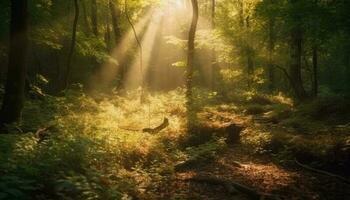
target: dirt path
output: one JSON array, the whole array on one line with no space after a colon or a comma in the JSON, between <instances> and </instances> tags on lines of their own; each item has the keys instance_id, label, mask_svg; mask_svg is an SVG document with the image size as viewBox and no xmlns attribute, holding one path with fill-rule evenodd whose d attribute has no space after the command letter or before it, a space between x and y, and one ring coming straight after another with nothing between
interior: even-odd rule
<instances>
[{"instance_id":1,"label":"dirt path","mask_svg":"<svg viewBox=\"0 0 350 200\"><path fill-rule=\"evenodd\" d=\"M195 168L186 170L176 174L176 177L165 186L159 190L160 194L159 199L189 199L193 200L198 199L218 200L233 199L251 199L243 194L239 193L235 195L230 195L223 187L209 184L192 182L182 180L197 176L202 176L215 177L230 180L253 188L259 192L272 194L277 196L281 199L350 199L350 186L336 179L326 176L313 173L300 168L299 166L290 163L288 167L283 167L272 162L270 158L266 156L250 155L243 149L239 146L230 148L216 159L214 161ZM236 165L238 161L242 166Z\"/></svg>"},{"instance_id":2,"label":"dirt path","mask_svg":"<svg viewBox=\"0 0 350 200\"><path fill-rule=\"evenodd\" d=\"M160 188L157 187L158 199L218 200L230 200L234 199L241 200L252 199L243 193L229 194L223 186L189 181L185 181L193 177L213 177L225 180L233 181L251 188L261 193L274 195L275 199L284 199L289 200L293 199L342 200L350 199L350 185L347 184L335 178L311 172L301 167L292 161L283 165L276 163L269 155L253 154L251 149L247 149L242 144L230 147L211 161L190 169L186 169L181 172L176 173L173 178ZM237 115L235 116L230 113L221 112L212 114L220 117L220 121L230 121L239 124L252 124L251 118L247 118Z\"/></svg>"}]
</instances>

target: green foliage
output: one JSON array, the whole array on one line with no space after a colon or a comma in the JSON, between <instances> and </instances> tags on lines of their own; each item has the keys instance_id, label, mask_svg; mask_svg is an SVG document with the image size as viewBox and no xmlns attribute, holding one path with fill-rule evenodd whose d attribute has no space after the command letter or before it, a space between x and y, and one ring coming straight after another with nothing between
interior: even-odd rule
<instances>
[{"instance_id":1,"label":"green foliage","mask_svg":"<svg viewBox=\"0 0 350 200\"><path fill-rule=\"evenodd\" d=\"M14 135L0 135L0 178L1 196L22 199L32 198L41 199L57 198L62 199L121 199L130 196L142 196L146 188L155 187L163 181L163 176L172 173L171 165L186 158L214 155L224 147L224 140L216 139L200 146L183 150L179 148L178 141L187 136L184 130L185 110L181 110L185 104L184 92L180 90L148 97L152 102L150 106L139 103L139 93L135 91L125 97L113 96L98 103L92 98L87 96L79 90L70 90L66 92L64 97L53 97L48 95L42 100L27 101L23 114L23 122L11 131ZM166 115L171 123L167 129L156 135L142 133L142 128L149 126L147 118L149 108L151 117L151 127L156 126ZM47 133L47 137L42 141L34 133L38 128L52 126ZM135 129L140 131L129 131L128 128ZM17 132L21 128L25 133Z\"/></svg>"}]
</instances>

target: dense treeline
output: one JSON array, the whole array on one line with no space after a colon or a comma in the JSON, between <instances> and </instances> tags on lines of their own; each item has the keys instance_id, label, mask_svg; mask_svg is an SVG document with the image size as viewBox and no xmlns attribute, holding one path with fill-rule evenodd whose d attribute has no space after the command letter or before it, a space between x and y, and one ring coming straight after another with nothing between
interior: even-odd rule
<instances>
[{"instance_id":1,"label":"dense treeline","mask_svg":"<svg viewBox=\"0 0 350 200\"><path fill-rule=\"evenodd\" d=\"M346 1L315 1L311 0L281 1L223 1L219 10L217 20L223 33L232 43L235 47L235 51L239 58L239 64L244 67L247 77L248 84L254 77L254 72L259 73L258 69L262 67L264 71L264 84L260 84L260 88L272 91L291 91L294 96L301 100L318 94L320 87L322 92L348 93L349 69L348 59L349 45L348 37L349 17L346 11L350 4Z\"/></svg>"}]
</instances>

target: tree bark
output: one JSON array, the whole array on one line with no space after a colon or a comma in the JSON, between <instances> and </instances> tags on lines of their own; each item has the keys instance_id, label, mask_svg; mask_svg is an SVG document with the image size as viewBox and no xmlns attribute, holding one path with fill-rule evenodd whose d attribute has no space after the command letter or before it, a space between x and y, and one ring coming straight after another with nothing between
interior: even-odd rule
<instances>
[{"instance_id":1,"label":"tree bark","mask_svg":"<svg viewBox=\"0 0 350 200\"><path fill-rule=\"evenodd\" d=\"M78 0L74 0L75 14L73 25L72 36L70 48L67 61L67 64L64 85L64 89L66 89L67 88L69 83L69 79L71 68L71 64L73 55L76 42L76 33L78 21L79 15L79 7Z\"/></svg>"},{"instance_id":2,"label":"tree bark","mask_svg":"<svg viewBox=\"0 0 350 200\"><path fill-rule=\"evenodd\" d=\"M211 56L211 89L214 91L216 89L216 85L215 85L217 69L216 53L215 49L212 49ZM215 22L216 4L216 0L211 0L211 21L212 19L211 24L212 31L214 31L215 27Z\"/></svg>"},{"instance_id":3,"label":"tree bark","mask_svg":"<svg viewBox=\"0 0 350 200\"><path fill-rule=\"evenodd\" d=\"M106 19L106 26L105 24L106 29L104 37L106 45L108 51L109 53L112 49L111 40L111 32L110 23L109 14L107 14Z\"/></svg>"},{"instance_id":4,"label":"tree bark","mask_svg":"<svg viewBox=\"0 0 350 200\"><path fill-rule=\"evenodd\" d=\"M297 25L297 26L293 28L291 35L291 56L290 75L294 91L295 94L298 100L303 100L305 99L307 95L305 90L303 86L301 70L302 66L302 46L303 34L301 29L299 25Z\"/></svg>"},{"instance_id":5,"label":"tree bark","mask_svg":"<svg viewBox=\"0 0 350 200\"><path fill-rule=\"evenodd\" d=\"M343 61L345 68L345 79L346 85L345 89L348 90L345 92L350 93L350 57L349 53L346 53L350 51L350 43L348 40L348 44L345 46L344 53L345 51L344 57L344 61Z\"/></svg>"},{"instance_id":6,"label":"tree bark","mask_svg":"<svg viewBox=\"0 0 350 200\"><path fill-rule=\"evenodd\" d=\"M318 49L316 45L315 45L312 50L313 50L313 54L312 58L313 62L313 93L316 98L318 95Z\"/></svg>"},{"instance_id":7,"label":"tree bark","mask_svg":"<svg viewBox=\"0 0 350 200\"><path fill-rule=\"evenodd\" d=\"M11 11L10 32L9 61L8 66L7 79L5 89L5 93L1 113L1 118L0 120L1 124L6 124L18 121L20 120L24 101L25 86L26 68L27 49L28 43L28 5L27 0L11 0Z\"/></svg>"},{"instance_id":8,"label":"tree bark","mask_svg":"<svg viewBox=\"0 0 350 200\"><path fill-rule=\"evenodd\" d=\"M245 43L245 51L247 59L247 64L248 82L248 86L250 89L253 82L253 78L252 77L254 73L254 62L253 58L254 54L254 50L251 44L250 39L249 37L248 37ZM250 29L250 18L248 15L246 18L246 30L247 30L246 34L248 34Z\"/></svg>"},{"instance_id":9,"label":"tree bark","mask_svg":"<svg viewBox=\"0 0 350 200\"><path fill-rule=\"evenodd\" d=\"M88 16L85 2L84 0L82 1L81 2L81 3L83 11L83 15L85 30L85 34L88 35L91 33L91 30L88 18Z\"/></svg>"},{"instance_id":10,"label":"tree bark","mask_svg":"<svg viewBox=\"0 0 350 200\"><path fill-rule=\"evenodd\" d=\"M301 22L298 16L293 16L293 20L294 20L291 30L291 57L290 74L292 85L296 98L301 101L305 100L307 96L307 94L303 86L302 76L301 72L302 66L302 58L303 36L303 31L301 26ZM290 2L292 6L297 4L300 0L290 0Z\"/></svg>"},{"instance_id":11,"label":"tree bark","mask_svg":"<svg viewBox=\"0 0 350 200\"><path fill-rule=\"evenodd\" d=\"M187 75L186 86L187 110L189 118L188 121L188 127L190 131L191 129L191 123L193 111L193 104L192 87L193 81L194 61L195 41L195 37L198 21L198 1L196 0L191 0L193 13L192 18L192 20L189 32L188 43L187 65Z\"/></svg>"},{"instance_id":12,"label":"tree bark","mask_svg":"<svg viewBox=\"0 0 350 200\"><path fill-rule=\"evenodd\" d=\"M119 16L119 11L114 2L112 1L114 0L109 0L109 6L111 14L112 19L112 23L115 39L116 44L118 44L121 38L121 31L118 23L118 19L120 15Z\"/></svg>"},{"instance_id":13,"label":"tree bark","mask_svg":"<svg viewBox=\"0 0 350 200\"><path fill-rule=\"evenodd\" d=\"M273 54L275 47L275 19L271 17L268 20L268 78L269 80L268 87L271 93L275 88L275 72L273 60ZM270 2L273 3L273 1Z\"/></svg>"},{"instance_id":14,"label":"tree bark","mask_svg":"<svg viewBox=\"0 0 350 200\"><path fill-rule=\"evenodd\" d=\"M96 0L92 0L91 5L91 15L92 29L95 36L98 36L99 32L98 31L98 23L97 8L97 2Z\"/></svg>"}]
</instances>

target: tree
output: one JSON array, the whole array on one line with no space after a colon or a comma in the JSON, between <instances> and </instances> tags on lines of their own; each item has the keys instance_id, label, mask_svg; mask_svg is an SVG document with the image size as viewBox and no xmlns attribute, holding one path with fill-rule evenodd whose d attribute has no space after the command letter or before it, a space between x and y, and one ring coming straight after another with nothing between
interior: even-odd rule
<instances>
[{"instance_id":1,"label":"tree","mask_svg":"<svg viewBox=\"0 0 350 200\"><path fill-rule=\"evenodd\" d=\"M291 62L289 70L290 75L291 79L291 83L294 90L294 92L296 96L299 100L304 100L307 96L307 94L303 86L302 75L301 73L302 69L302 65L303 43L303 33L302 22L301 18L300 13L296 12L298 7L300 7L300 0L289 0L290 4L292 8L290 13L291 17L291 29L290 34L291 34L290 38L291 38L290 44L291 52L290 57L291 55Z\"/></svg>"},{"instance_id":2,"label":"tree","mask_svg":"<svg viewBox=\"0 0 350 200\"><path fill-rule=\"evenodd\" d=\"M91 32L90 24L89 23L87 11L86 7L85 0L83 0L82 2L81 0L81 5L83 10L83 14L84 26L84 31L86 35L89 35Z\"/></svg>"},{"instance_id":3,"label":"tree","mask_svg":"<svg viewBox=\"0 0 350 200\"><path fill-rule=\"evenodd\" d=\"M193 102L192 87L193 81L194 61L195 41L195 37L198 21L198 14L199 16L198 9L198 4L197 0L191 0L193 13L192 18L192 20L189 32L188 43L187 65L187 72L186 89L187 89L186 93L187 101L187 105L189 120L193 119L192 118L193 110ZM191 122L189 121L188 120L189 130L191 130Z\"/></svg>"},{"instance_id":4,"label":"tree","mask_svg":"<svg viewBox=\"0 0 350 200\"><path fill-rule=\"evenodd\" d=\"M113 0L109 0L109 6L112 19L112 23L115 39L116 44L118 44L120 39L121 39L121 31L118 23L118 19L120 15L119 16L119 11L115 4Z\"/></svg>"},{"instance_id":5,"label":"tree","mask_svg":"<svg viewBox=\"0 0 350 200\"><path fill-rule=\"evenodd\" d=\"M76 41L76 37L77 27L79 15L79 7L78 0L74 0L75 15L73 25L72 36L71 41L70 48L67 61L67 64L64 85L64 89L66 89L67 88L69 83L69 79L71 68L71 64L74 51Z\"/></svg>"},{"instance_id":6,"label":"tree","mask_svg":"<svg viewBox=\"0 0 350 200\"><path fill-rule=\"evenodd\" d=\"M9 60L6 85L5 88L5 94L2 106L1 115L1 124L6 124L14 122L20 120L24 101L25 86L26 68L27 49L28 43L28 15L27 11L28 7L27 0L11 0L11 12L10 33Z\"/></svg>"},{"instance_id":7,"label":"tree","mask_svg":"<svg viewBox=\"0 0 350 200\"><path fill-rule=\"evenodd\" d=\"M271 93L274 90L275 86L275 71L274 66L273 55L275 47L275 22L276 20L274 15L273 14L269 14L269 15L267 18L268 39L268 81L269 79L268 87ZM270 0L268 3L270 4L268 5L273 5L275 3L274 0Z\"/></svg>"},{"instance_id":8,"label":"tree","mask_svg":"<svg viewBox=\"0 0 350 200\"><path fill-rule=\"evenodd\" d=\"M211 56L211 73L212 78L211 83L212 90L216 89L215 88L216 74L217 71L216 70L217 65L216 64L216 54L215 49L212 49ZM211 0L211 27L213 31L215 28L215 18L216 4L216 0Z\"/></svg>"},{"instance_id":9,"label":"tree","mask_svg":"<svg viewBox=\"0 0 350 200\"><path fill-rule=\"evenodd\" d=\"M92 0L91 5L91 15L92 29L95 36L98 36L99 33L98 28L97 7L97 2L96 0Z\"/></svg>"}]
</instances>

